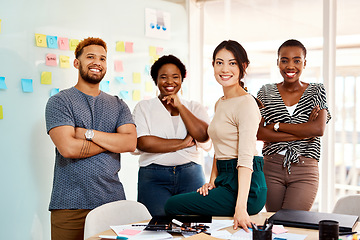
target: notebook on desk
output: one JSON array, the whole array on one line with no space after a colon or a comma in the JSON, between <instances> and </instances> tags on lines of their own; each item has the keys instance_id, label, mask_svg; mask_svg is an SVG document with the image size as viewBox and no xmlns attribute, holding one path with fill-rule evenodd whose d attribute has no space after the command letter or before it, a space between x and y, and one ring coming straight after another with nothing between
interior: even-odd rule
<instances>
[{"instance_id":1,"label":"notebook on desk","mask_svg":"<svg viewBox=\"0 0 360 240\"><path fill-rule=\"evenodd\" d=\"M358 221L359 217L354 215L350 215L330 213L314 212L297 210L281 209L269 218L269 222L271 222L274 224L278 224L291 227L305 228L314 229L319 229L319 221L324 220L334 220L339 222L339 232L351 232L356 222Z\"/></svg>"}]
</instances>

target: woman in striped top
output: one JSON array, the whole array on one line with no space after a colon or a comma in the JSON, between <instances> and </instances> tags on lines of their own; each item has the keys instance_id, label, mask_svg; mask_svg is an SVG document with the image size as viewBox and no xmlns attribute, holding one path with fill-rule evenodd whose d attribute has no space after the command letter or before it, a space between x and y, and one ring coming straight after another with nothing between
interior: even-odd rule
<instances>
[{"instance_id":1,"label":"woman in striped top","mask_svg":"<svg viewBox=\"0 0 360 240\"><path fill-rule=\"evenodd\" d=\"M279 47L277 64L284 81L280 83L263 85L258 93L258 99L263 103L264 107L261 111L262 118L258 132L258 140L264 141L263 153L264 157L264 171L268 190L266 204L267 211L277 211L283 208L309 211L311 208L317 194L319 178L318 163L320 156L320 137L324 132L326 124L331 118L326 101L326 93L323 84L317 83L307 83L300 81L301 74L306 65L306 49L301 42L292 39L286 41Z\"/></svg>"}]
</instances>

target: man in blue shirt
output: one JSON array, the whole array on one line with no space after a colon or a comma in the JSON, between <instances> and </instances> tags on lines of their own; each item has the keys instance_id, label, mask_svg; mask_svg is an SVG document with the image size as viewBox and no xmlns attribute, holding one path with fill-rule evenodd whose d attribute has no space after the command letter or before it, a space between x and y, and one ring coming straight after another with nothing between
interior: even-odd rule
<instances>
[{"instance_id":1,"label":"man in blue shirt","mask_svg":"<svg viewBox=\"0 0 360 240\"><path fill-rule=\"evenodd\" d=\"M79 71L77 84L73 87L63 90L49 99L46 108L46 123L47 131L56 147L56 155L53 187L49 209L51 213L51 224L52 240L83 240L83 235L85 218L90 210L109 202L125 199L124 189L117 175L121 167L120 160L120 153L134 151L136 147L136 130L129 107L119 98L100 91L99 85L107 70L107 52L106 43L100 38L87 38L80 42L75 51L74 67Z\"/></svg>"}]
</instances>

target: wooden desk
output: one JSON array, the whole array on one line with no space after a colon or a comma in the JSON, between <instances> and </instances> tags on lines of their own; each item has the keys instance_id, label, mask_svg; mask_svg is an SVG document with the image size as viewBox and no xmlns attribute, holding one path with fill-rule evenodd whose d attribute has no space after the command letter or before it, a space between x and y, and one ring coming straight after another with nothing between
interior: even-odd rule
<instances>
[{"instance_id":1,"label":"wooden desk","mask_svg":"<svg viewBox=\"0 0 360 240\"><path fill-rule=\"evenodd\" d=\"M318 240L319 238L318 234L318 230L310 229L299 228L285 227L288 231L290 233L305 235L307 235L306 240ZM258 225L263 225L265 219L268 218L274 214L275 213L269 212L260 212L260 213L256 215L250 216L251 220L253 221ZM97 240L102 239L97 236L101 235L109 235L116 236L116 234L110 229L89 238L86 240ZM234 230L232 227L225 228L226 231L227 229L230 233L234 233L238 230ZM356 230L359 234L360 232L360 226L359 222L358 222L355 227L355 232ZM214 217L214 219L222 219L226 220L228 219L232 219L232 217ZM176 237L180 236L182 235L177 234Z\"/></svg>"}]
</instances>

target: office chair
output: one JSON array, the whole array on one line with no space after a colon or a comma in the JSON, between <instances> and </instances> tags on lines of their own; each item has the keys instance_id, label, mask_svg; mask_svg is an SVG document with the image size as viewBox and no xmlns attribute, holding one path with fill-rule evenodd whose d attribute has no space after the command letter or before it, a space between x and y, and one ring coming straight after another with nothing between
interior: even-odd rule
<instances>
[{"instance_id":1,"label":"office chair","mask_svg":"<svg viewBox=\"0 0 360 240\"><path fill-rule=\"evenodd\" d=\"M340 198L336 203L333 210L333 213L345 214L352 215L356 215L360 217L360 194L355 194L357 195L348 195Z\"/></svg>"},{"instance_id":2,"label":"office chair","mask_svg":"<svg viewBox=\"0 0 360 240\"><path fill-rule=\"evenodd\" d=\"M150 220L152 217L146 207L141 203L135 201L127 200L121 200L119 201L111 202L100 206L90 211L87 216L85 221L84 240L96 234L104 231L110 229L110 226L115 225L122 225L146 220Z\"/></svg>"}]
</instances>

